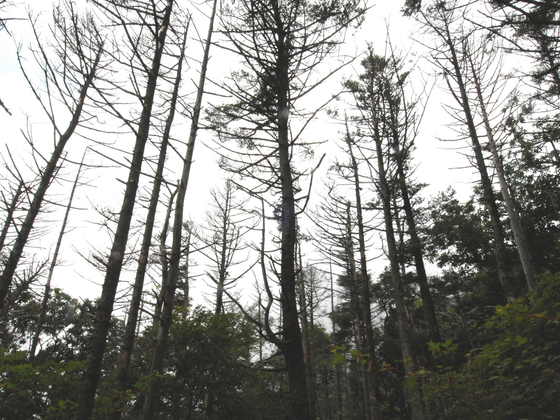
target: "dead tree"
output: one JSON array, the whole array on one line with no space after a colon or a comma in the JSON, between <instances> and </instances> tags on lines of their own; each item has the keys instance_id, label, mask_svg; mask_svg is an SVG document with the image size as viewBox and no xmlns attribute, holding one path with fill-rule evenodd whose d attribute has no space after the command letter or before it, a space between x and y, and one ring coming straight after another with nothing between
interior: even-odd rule
<instances>
[{"instance_id":1,"label":"dead tree","mask_svg":"<svg viewBox=\"0 0 560 420\"><path fill-rule=\"evenodd\" d=\"M210 262L207 274L216 287L216 298L214 308L215 314L223 313L224 307L224 289L231 287L250 270L254 264L244 268L240 273L233 272L237 267L248 262L248 257L239 259L239 253L248 249L248 245L244 243L244 236L255 227L251 220L254 216L245 211L248 201L247 199L241 200L236 199L234 182L227 180L221 189L213 189L211 193L213 210L206 213L205 222L201 228L199 238L202 243L201 252Z\"/></svg>"},{"instance_id":2,"label":"dead tree","mask_svg":"<svg viewBox=\"0 0 560 420\"><path fill-rule=\"evenodd\" d=\"M183 37L177 64L175 81L171 95L169 108L161 141L158 159L149 202L142 241L131 299L127 315L127 320L119 360L119 365L117 369L116 397L120 399L127 388L128 371L135 339L144 284L148 263L148 259L152 243L152 239L160 194L171 131L173 124L182 76L182 71L188 30L184 31ZM113 420L121 419L121 411L122 403L116 402L116 409L113 414Z\"/></svg>"},{"instance_id":3,"label":"dead tree","mask_svg":"<svg viewBox=\"0 0 560 420\"><path fill-rule=\"evenodd\" d=\"M363 286L365 282L369 283L369 279L362 279L363 271L361 267L361 250L360 239L363 239L364 248L369 245L368 237L371 232L371 220L358 217L354 190L343 191L335 186L339 183L341 179L354 183L352 169L348 169L347 163L338 159L334 166L332 184L328 186L328 192L324 201L316 209L312 218L315 226L313 236L315 240L315 247L329 264L337 266L343 273L338 279L345 292L353 319L353 336L359 356L355 361L359 377L359 407L364 418L369 419L376 415L375 400L370 400L375 390L375 379L371 378L370 373L375 374L375 352L370 354L367 329L366 313L372 311L365 308L366 301L371 304L368 285L368 296L364 296ZM374 370L370 371L370 365ZM360 190L360 200L362 195ZM362 224L360 229L360 219ZM370 356L361 356L366 354Z\"/></svg>"},{"instance_id":4,"label":"dead tree","mask_svg":"<svg viewBox=\"0 0 560 420\"><path fill-rule=\"evenodd\" d=\"M24 66L21 50L18 55L21 70L34 94L52 125L55 136L55 147L44 167L40 168L40 180L34 192L24 221L18 228L18 233L0 278L0 310L4 308L13 277L23 253L36 219L39 214L47 192L59 167L62 154L68 142L83 118L84 105L93 82L99 69L103 53L103 40L91 15L87 15L82 18L74 11L72 3L67 2L64 7L55 8L53 12L54 23L49 46L44 43L36 25L36 21L30 16L36 49L34 53L36 61L44 75L43 82L47 95L42 95ZM61 127L58 122L61 117L56 115L52 104L55 97L65 106L70 120L65 128ZM54 51L54 56L50 54L50 49Z\"/></svg>"},{"instance_id":5,"label":"dead tree","mask_svg":"<svg viewBox=\"0 0 560 420\"><path fill-rule=\"evenodd\" d=\"M162 300L162 309L151 366L151 374L156 375L163 370L168 337L173 320L172 320L176 288L178 280L181 255L182 235L184 205L190 174L198 130L210 50L214 28L214 22L217 6L217 0L214 0L209 21L207 36L204 45L204 54L201 65L199 82L197 88L197 94L193 108L191 119L191 125L186 152L183 162L183 166L175 204L172 237L173 237L169 262L169 268ZM158 378L154 377L149 383L145 398L141 416L141 420L151 420L158 392Z\"/></svg>"},{"instance_id":6,"label":"dead tree","mask_svg":"<svg viewBox=\"0 0 560 420\"><path fill-rule=\"evenodd\" d=\"M142 110L135 131L136 136L127 182L109 259L106 264L105 278L90 342L91 348L82 377L82 384L78 400L78 406L74 416L74 420L85 420L89 419L93 410L95 396L101 373L101 366L105 350L105 345L111 321L111 316L124 259L128 238L144 156L144 152L151 125L152 111L161 65L161 61L164 49L172 11L174 4L174 0L167 0L163 9L159 11L152 2L140 2L126 5L127 11L137 15L146 20L152 20L153 50L150 64L145 64L147 72L145 90L141 98ZM126 12L115 3L114 6L122 13ZM139 57L142 62L144 57Z\"/></svg>"},{"instance_id":7,"label":"dead tree","mask_svg":"<svg viewBox=\"0 0 560 420\"><path fill-rule=\"evenodd\" d=\"M49 268L49 273L45 285L37 325L32 340L29 355L30 360L34 359L37 346L45 323L50 295L52 278L54 273L55 268L58 262L58 258L63 239L67 228L68 220L76 190L78 186L82 169L85 156L85 152L77 172L68 200L64 216Z\"/></svg>"},{"instance_id":8,"label":"dead tree","mask_svg":"<svg viewBox=\"0 0 560 420\"><path fill-rule=\"evenodd\" d=\"M515 200L506 179L503 162L498 141L501 133L505 131L504 124L499 122L508 119L503 110L505 98L500 97L504 82L501 77L502 66L499 60L498 46L487 44L486 40L480 39L476 42L474 34L473 36L463 40L463 57L466 76L474 87L475 95L471 99L473 103L473 109L478 109L483 125L487 141L486 145L491 154L491 160L498 179L501 194L505 205L516 246L527 284L529 290L534 290L536 286L535 272L521 220L515 205ZM513 91L512 96L517 92Z\"/></svg>"},{"instance_id":9,"label":"dead tree","mask_svg":"<svg viewBox=\"0 0 560 420\"><path fill-rule=\"evenodd\" d=\"M354 153L354 146L347 119L345 122L346 127L345 140L349 158L350 158L348 166L350 171L349 178L353 182L356 213L356 222L358 229L358 238L360 261L360 284L361 308L365 331L366 345L367 352L370 356L367 358L368 368L368 383L367 396L369 411L367 418L374 420L379 418L378 410L377 391L377 372L378 368L376 358L376 347L374 339L373 330L371 308L372 297L370 290L370 280L367 266L365 229L363 212L361 178L358 166L358 161Z\"/></svg>"},{"instance_id":10,"label":"dead tree","mask_svg":"<svg viewBox=\"0 0 560 420\"><path fill-rule=\"evenodd\" d=\"M501 220L496 196L486 161L484 156L479 133L477 129L476 115L470 93L471 85L463 67L466 57L462 47L465 40L471 35L471 31L463 27L465 7L455 1L448 4L443 3L428 7L420 12L418 19L433 36L436 43L430 46L432 60L440 71L446 83L448 89L457 104L457 109L450 109L449 113L463 124L470 140L474 156L474 164L480 175L482 190L482 200L488 211L492 227L494 243L494 252L499 282L505 295L509 299L515 298L516 292L515 284L507 267L506 256L505 234Z\"/></svg>"}]
</instances>

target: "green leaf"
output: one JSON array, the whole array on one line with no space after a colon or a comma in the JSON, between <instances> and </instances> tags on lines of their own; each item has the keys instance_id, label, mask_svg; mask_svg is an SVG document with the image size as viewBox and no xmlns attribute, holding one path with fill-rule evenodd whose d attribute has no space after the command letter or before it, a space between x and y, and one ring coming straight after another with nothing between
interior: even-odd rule
<instances>
[{"instance_id":1,"label":"green leaf","mask_svg":"<svg viewBox=\"0 0 560 420\"><path fill-rule=\"evenodd\" d=\"M338 353L336 351L333 355L333 359L331 363L332 367L333 366L339 365L343 363L345 359L344 360L344 356L342 353Z\"/></svg>"},{"instance_id":2,"label":"green leaf","mask_svg":"<svg viewBox=\"0 0 560 420\"><path fill-rule=\"evenodd\" d=\"M436 343L432 341L428 342L429 351L436 352L434 353L440 352L440 343Z\"/></svg>"},{"instance_id":3,"label":"green leaf","mask_svg":"<svg viewBox=\"0 0 560 420\"><path fill-rule=\"evenodd\" d=\"M527 343L528 339L525 337L521 337L520 335L516 335L515 339L516 341L519 345L523 345L523 344Z\"/></svg>"}]
</instances>

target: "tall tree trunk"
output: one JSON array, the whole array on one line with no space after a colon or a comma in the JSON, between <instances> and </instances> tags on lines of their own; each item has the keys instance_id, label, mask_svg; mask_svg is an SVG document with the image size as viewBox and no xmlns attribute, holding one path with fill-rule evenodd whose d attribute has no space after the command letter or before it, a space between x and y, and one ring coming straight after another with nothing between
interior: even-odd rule
<instances>
[{"instance_id":1,"label":"tall tree trunk","mask_svg":"<svg viewBox=\"0 0 560 420\"><path fill-rule=\"evenodd\" d=\"M397 82L399 93L396 95L402 99L398 102L390 101L391 125L390 129L393 139L392 143L395 159L397 166L397 175L398 183L402 198L402 203L408 228L408 234L410 238L410 246L413 257L416 270L423 308L427 320L429 336L432 341L436 343L441 341L437 319L434 304L430 290L422 250L422 244L419 237L410 196L409 191L407 175L404 163L408 153L400 146L406 144L402 142L409 142L411 147L413 142L407 138L410 126L410 106L405 100L404 82ZM398 115L400 111L404 112L404 140L399 133ZM398 70L395 57L392 55L395 74L398 78L402 77ZM403 104L401 110L399 104Z\"/></svg>"},{"instance_id":2,"label":"tall tree trunk","mask_svg":"<svg viewBox=\"0 0 560 420\"><path fill-rule=\"evenodd\" d=\"M218 315L223 312L223 298L224 290L227 274L226 275L227 270L228 232L228 220L232 204L232 190L226 186L225 202L223 204L223 217L221 229L220 252L218 268L218 275L216 293L216 297L215 314Z\"/></svg>"},{"instance_id":3,"label":"tall tree trunk","mask_svg":"<svg viewBox=\"0 0 560 420\"><path fill-rule=\"evenodd\" d=\"M87 94L95 76L102 54L102 50L99 50L96 55L95 60L83 84L80 89L80 93L70 122L65 132L61 134L55 146L55 148L50 158L42 172L39 184L34 194L25 218L18 232L16 239L9 256L5 264L0 280L0 312L3 310L7 295L8 295L14 274L17 267L34 224L35 220L38 215L46 193L55 175L60 158L68 141L71 137L78 126Z\"/></svg>"},{"instance_id":4,"label":"tall tree trunk","mask_svg":"<svg viewBox=\"0 0 560 420\"><path fill-rule=\"evenodd\" d=\"M374 100L375 96L370 91L372 116L373 138L375 145L377 160L377 180L379 193L382 201L383 212L385 224L385 233L390 264L391 273L399 333L404 368L407 375L411 374L415 371L416 357L412 348L412 334L410 322L407 316L404 285L400 274L398 252L393 224L393 220L391 204L391 191L388 181L384 161L384 157L381 138L376 114L377 108ZM412 420L422 420L424 417L422 405L420 399L420 392L418 386L407 389L411 411ZM374 86L372 81L369 86Z\"/></svg>"},{"instance_id":5,"label":"tall tree trunk","mask_svg":"<svg viewBox=\"0 0 560 420\"><path fill-rule=\"evenodd\" d=\"M39 315L39 318L34 335L32 339L31 347L29 355L30 360L34 360L36 350L39 340L46 318L48 303L50 296L51 284L54 271L57 263L61 245L65 233L68 220L72 205L73 200L83 165L83 161L85 157L85 151L80 164L71 191L59 234L49 269L47 280L45 285L44 292Z\"/></svg>"},{"instance_id":6,"label":"tall tree trunk","mask_svg":"<svg viewBox=\"0 0 560 420\"><path fill-rule=\"evenodd\" d=\"M186 244L184 248L185 262L183 266L183 291L182 318L184 321L187 319L188 311L190 303L190 292L189 273L190 265L189 260L189 256L191 252L192 240L192 231L187 232ZM191 229L192 225L188 228Z\"/></svg>"},{"instance_id":7,"label":"tall tree trunk","mask_svg":"<svg viewBox=\"0 0 560 420\"><path fill-rule=\"evenodd\" d=\"M308 308L312 308L312 305L308 305L302 261L301 247L297 245L298 263L299 300L302 335L302 340L306 370L306 377L308 388L310 418L315 419L317 416L317 400L315 374L315 370L313 360L313 350L310 337L313 326L309 319L312 315L312 309L310 314L308 314Z\"/></svg>"},{"instance_id":8,"label":"tall tree trunk","mask_svg":"<svg viewBox=\"0 0 560 420\"><path fill-rule=\"evenodd\" d=\"M342 374L341 369L341 365L337 364L335 367L335 396L336 406L335 404L336 412L335 420L342 420L342 389L341 378ZM336 324L334 314L335 314L334 293L334 289L332 267L332 262L329 255L330 290L331 302L331 309L332 331L331 337L334 344L336 344L335 340Z\"/></svg>"},{"instance_id":9,"label":"tall tree trunk","mask_svg":"<svg viewBox=\"0 0 560 420\"><path fill-rule=\"evenodd\" d=\"M299 324L295 287L295 258L296 224L293 182L290 164L290 157L288 133L287 102L286 98L281 98L279 102L278 123L279 127L278 138L280 162L280 175L282 187L281 245L281 262L280 281L282 293L281 299L282 307L282 341L280 348L286 361L292 405L292 415L299 420L306 420L311 419L309 413L307 388L301 331Z\"/></svg>"},{"instance_id":10,"label":"tall tree trunk","mask_svg":"<svg viewBox=\"0 0 560 420\"><path fill-rule=\"evenodd\" d=\"M467 56L477 94L478 104L484 124L487 136L488 145L491 152L493 163L497 174L502 195L505 204L513 234L524 273L529 290L534 290L536 286L535 271L531 259L521 220L518 213L515 208L514 200L511 198L509 187L506 180L502 163L494 137L494 131L492 128L486 106L486 102L483 95L481 83L471 55Z\"/></svg>"},{"instance_id":11,"label":"tall tree trunk","mask_svg":"<svg viewBox=\"0 0 560 420\"><path fill-rule=\"evenodd\" d=\"M111 251L107 264L105 278L92 333L90 341L90 351L82 377L82 385L78 400L78 407L74 416L74 420L85 420L89 419L93 410L95 396L101 373L101 367L116 293L123 264L127 241L134 208L146 143L148 138L151 123L152 109L161 65L161 61L174 0L167 0L163 18L160 27L157 31L156 46L147 82L139 124L123 201Z\"/></svg>"},{"instance_id":12,"label":"tall tree trunk","mask_svg":"<svg viewBox=\"0 0 560 420\"><path fill-rule=\"evenodd\" d=\"M369 275L367 266L366 249L361 192L360 179L358 168L358 163L354 155L348 127L346 120L347 143L350 156L353 175L356 204L358 231L358 235L360 258L360 268L361 272L360 281L360 291L364 325L367 350L369 354L367 358L368 366L368 400L371 420L377 420L379 417L378 411L377 390L377 366L375 341L373 331L371 308L371 294L369 284Z\"/></svg>"},{"instance_id":13,"label":"tall tree trunk","mask_svg":"<svg viewBox=\"0 0 560 420\"><path fill-rule=\"evenodd\" d=\"M166 245L166 240L169 229L169 224L173 207L173 203L176 195L179 189L179 182L177 186L173 191L170 196L162 229L159 240L159 246L161 269L161 286L159 292L155 296L155 303L152 321L153 326L156 327L160 319L163 299L163 293L165 289L168 275L169 267L168 255Z\"/></svg>"},{"instance_id":14,"label":"tall tree trunk","mask_svg":"<svg viewBox=\"0 0 560 420\"><path fill-rule=\"evenodd\" d=\"M202 103L211 43L218 0L214 0L207 36L201 68L196 100L194 105L190 131L186 154L184 160L181 179L177 195L174 216L172 248L166 287L163 297L163 308L157 334L151 368L151 374L156 375L163 371L165 355L168 337L172 322L175 293L179 272L181 253L182 232L184 203L189 180ZM148 386L141 415L141 420L151 420L156 401L159 378L153 377Z\"/></svg>"},{"instance_id":15,"label":"tall tree trunk","mask_svg":"<svg viewBox=\"0 0 560 420\"><path fill-rule=\"evenodd\" d=\"M436 316L434 304L430 290L422 252L422 245L418 235L414 214L410 197L406 174L403 161L405 153L400 147L401 141L394 117L391 122L391 128L393 139L392 143L395 159L397 166L397 175L398 183L402 198L402 203L408 228L408 234L410 238L410 246L413 257L416 270L423 308L427 321L430 340L437 343L441 341L438 324ZM396 113L393 108L390 113ZM401 88L401 97L402 96L402 86Z\"/></svg>"},{"instance_id":16,"label":"tall tree trunk","mask_svg":"<svg viewBox=\"0 0 560 420\"><path fill-rule=\"evenodd\" d=\"M282 318L282 341L280 348L286 362L292 407L292 416L299 420L311 420L309 412L306 372L304 358L295 287L296 280L295 265L296 221L294 191L294 185L290 160L290 144L288 124L289 114L289 106L290 78L288 72L290 68L288 41L278 2L274 1L272 4L276 26L278 30L276 42L277 53L276 64L276 78L278 97L278 111L277 109L279 171L281 186L281 218L280 222L281 240L281 264L280 275Z\"/></svg>"},{"instance_id":17,"label":"tall tree trunk","mask_svg":"<svg viewBox=\"0 0 560 420\"><path fill-rule=\"evenodd\" d=\"M369 379L364 368L361 355L365 353L365 347L363 341L362 332L364 323L362 307L363 303L360 298L361 287L357 270L354 254L354 247L352 234L351 215L351 205L348 201L346 208L346 249L348 261L347 273L351 282L351 301L352 305L354 334L357 349L360 355L356 361L356 365L359 375L359 381L360 385L359 392L360 397L359 401L359 405L365 420L369 420L371 415L371 410L369 396Z\"/></svg>"},{"instance_id":18,"label":"tall tree trunk","mask_svg":"<svg viewBox=\"0 0 560 420\"><path fill-rule=\"evenodd\" d=\"M466 85L464 81L454 41L452 39L446 21L445 23L444 33L438 32L447 45L450 55L447 59L452 66L457 86L460 93L460 97L455 96L456 100L463 110L469 134L475 155L478 170L480 175L483 192L483 200L489 212L491 221L494 243L494 251L499 281L503 291L508 299L513 299L515 295L515 288L507 272L505 240L502 226L494 192L482 151L468 97ZM446 81L451 92L454 92L448 77L446 77Z\"/></svg>"},{"instance_id":19,"label":"tall tree trunk","mask_svg":"<svg viewBox=\"0 0 560 420\"><path fill-rule=\"evenodd\" d=\"M414 215L406 181L406 176L404 172L402 161L400 159L397 161L399 182L402 198L402 205L404 210L410 238L410 245L414 260L420 291L422 303L428 326L430 340L436 343L441 341L437 319L433 300L429 285L423 257L421 240L419 238ZM397 147L396 154L400 153Z\"/></svg>"},{"instance_id":20,"label":"tall tree trunk","mask_svg":"<svg viewBox=\"0 0 560 420\"><path fill-rule=\"evenodd\" d=\"M144 231L132 295L128 311L128 317L124 333L120 354L115 387L116 393L115 410L112 416L113 420L117 420L121 418L123 403L122 398L127 387L128 373L136 332L148 260L159 199L170 134L173 123L181 78L185 47L187 36L187 31L185 31L177 68L177 73L171 99L170 107L162 138L155 175L146 218Z\"/></svg>"}]
</instances>

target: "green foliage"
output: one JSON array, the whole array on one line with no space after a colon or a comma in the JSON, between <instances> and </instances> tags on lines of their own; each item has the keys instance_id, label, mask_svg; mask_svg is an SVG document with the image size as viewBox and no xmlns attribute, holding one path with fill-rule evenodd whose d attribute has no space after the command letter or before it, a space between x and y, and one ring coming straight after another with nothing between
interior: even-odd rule
<instances>
[{"instance_id":1,"label":"green foliage","mask_svg":"<svg viewBox=\"0 0 560 420\"><path fill-rule=\"evenodd\" d=\"M0 419L62 419L71 418L74 412L80 382L79 377L89 351L88 340L92 326L96 303L89 300L79 302L55 287L51 292L37 354L32 359L28 353L29 341L37 327L37 323L40 307L40 300L30 291L20 294L19 298L10 308L7 314L8 321L3 323L0 335L2 347L0 353ZM103 380L105 385L100 388L101 397L110 387L108 374L115 364L116 350L115 341L121 334L119 329L123 325L115 319L109 335L104 364ZM96 418L107 418L104 414Z\"/></svg>"},{"instance_id":2,"label":"green foliage","mask_svg":"<svg viewBox=\"0 0 560 420\"><path fill-rule=\"evenodd\" d=\"M456 197L456 193L453 189L449 189L441 193L431 201L429 208L430 216L430 226L424 230L427 256L440 267L445 268L453 267L457 271L466 272L474 268L485 269L492 263L491 233L485 225L483 213L475 204L473 199L461 204Z\"/></svg>"},{"instance_id":3,"label":"green foliage","mask_svg":"<svg viewBox=\"0 0 560 420\"><path fill-rule=\"evenodd\" d=\"M347 359L355 360L358 364L363 365L367 363L369 355L368 353L363 353L356 349L350 349L345 346L336 346L330 351L333 355L331 365L334 366L341 364Z\"/></svg>"},{"instance_id":4,"label":"green foliage","mask_svg":"<svg viewBox=\"0 0 560 420\"><path fill-rule=\"evenodd\" d=\"M560 91L560 87L558 79L558 69L556 65L558 46L560 39L558 32L558 14L560 10L559 2L552 0L535 1L531 0L488 0L495 10L499 10L500 27L506 39L514 39L513 45L526 55L534 60L532 82L536 83L538 88L537 95L544 98L557 97ZM523 41L528 42L529 45L523 45Z\"/></svg>"},{"instance_id":5,"label":"green foliage","mask_svg":"<svg viewBox=\"0 0 560 420\"><path fill-rule=\"evenodd\" d=\"M431 342L428 343L429 348L433 353L437 353L441 355L446 355L457 350L458 345L454 343L452 339L450 338L445 341L445 342L441 343L437 343Z\"/></svg>"},{"instance_id":6,"label":"green foliage","mask_svg":"<svg viewBox=\"0 0 560 420\"><path fill-rule=\"evenodd\" d=\"M324 24L331 20L335 21L339 25L343 27L347 25L349 21L358 27L362 23L364 18L365 8L360 0L334 0L329 2L321 1L308 2L309 15L313 19ZM356 19L356 14L360 17L356 22L352 22Z\"/></svg>"},{"instance_id":7,"label":"green foliage","mask_svg":"<svg viewBox=\"0 0 560 420\"><path fill-rule=\"evenodd\" d=\"M27 420L33 418L66 420L72 417L75 406L73 402L79 383L79 375L84 366L84 362L78 361L63 362L49 361L40 365L32 365L26 358L26 352L10 352L5 349L0 349L0 419L20 420Z\"/></svg>"},{"instance_id":8,"label":"green foliage","mask_svg":"<svg viewBox=\"0 0 560 420\"><path fill-rule=\"evenodd\" d=\"M332 366L336 366L341 364L344 363L345 359L346 346L335 346L331 351L333 355L332 362L331 361Z\"/></svg>"},{"instance_id":9,"label":"green foliage","mask_svg":"<svg viewBox=\"0 0 560 420\"><path fill-rule=\"evenodd\" d=\"M156 407L154 419L184 418L189 412L191 419L207 418L205 402L210 394L213 399L213 410L212 419L235 419L258 418L260 411L265 411L263 395L268 387L263 383L260 372L249 369L251 351L256 342L252 327L240 315L228 313L217 315L198 306L186 320L177 318L171 330L165 371L159 378L161 388L160 397ZM139 341L137 357L132 370L146 372L152 352L152 331L147 331L146 336ZM146 377L133 376L132 380L137 382L131 387L128 397L131 402L125 418L135 418L143 397L141 391L146 385Z\"/></svg>"},{"instance_id":10,"label":"green foliage","mask_svg":"<svg viewBox=\"0 0 560 420\"><path fill-rule=\"evenodd\" d=\"M554 276L542 276L538 289L508 305L495 307L495 314L486 322L484 329L495 338L492 342L466 354L466 362L456 369L449 362L449 357L456 357L457 347L450 339L443 343L430 343L430 350L435 354L438 363L434 371L419 370L416 379L422 379L424 396L427 400L440 401L446 412L436 413L433 418L444 419L464 419L468 418L487 419L560 419L560 408L557 401L560 390L560 272Z\"/></svg>"}]
</instances>

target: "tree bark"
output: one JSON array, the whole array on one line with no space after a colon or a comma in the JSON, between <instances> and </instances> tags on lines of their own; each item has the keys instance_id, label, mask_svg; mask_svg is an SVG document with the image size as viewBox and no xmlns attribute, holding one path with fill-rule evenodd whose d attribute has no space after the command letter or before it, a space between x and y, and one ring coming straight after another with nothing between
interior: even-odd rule
<instances>
[{"instance_id":1,"label":"tree bark","mask_svg":"<svg viewBox=\"0 0 560 420\"><path fill-rule=\"evenodd\" d=\"M112 310L123 264L127 241L134 208L144 154L145 145L148 138L153 105L159 74L161 61L174 0L168 0L165 9L160 28L156 31L157 35L156 46L147 82L140 119L127 182L118 222L110 255L106 268L106 273L91 338L90 351L82 377L82 385L78 400L78 407L74 416L74 420L86 420L90 418L93 410L95 396L101 373L101 368L107 336L110 327Z\"/></svg>"},{"instance_id":2,"label":"tree bark","mask_svg":"<svg viewBox=\"0 0 560 420\"><path fill-rule=\"evenodd\" d=\"M168 268L169 264L166 246L166 240L169 229L169 224L173 207L173 203L176 195L179 189L179 182L178 184L171 194L169 200L163 225L159 240L159 248L161 268L161 284L160 291L155 296L155 301L156 299L152 320L152 324L155 328L160 320L163 298L163 293L165 289L169 270Z\"/></svg>"},{"instance_id":3,"label":"tree bark","mask_svg":"<svg viewBox=\"0 0 560 420\"><path fill-rule=\"evenodd\" d=\"M412 334L410 322L407 316L404 285L399 270L399 260L394 231L391 203L391 190L387 179L381 138L376 114L378 110L374 101L373 81L370 81L370 88L373 90L369 92L371 102L372 124L372 135L375 145L377 161L377 176L378 190L381 198L385 225L385 233L389 258L399 333L404 368L407 375L415 373L416 357L412 348ZM417 385L412 388L406 388L411 409L412 420L422 420L424 417L422 405L420 399L420 392Z\"/></svg>"},{"instance_id":4,"label":"tree bark","mask_svg":"<svg viewBox=\"0 0 560 420\"><path fill-rule=\"evenodd\" d=\"M145 277L150 249L152 242L153 231L160 195L161 186L169 141L170 134L173 123L181 78L187 34L185 30L181 52L178 61L177 74L171 99L170 107L163 134L150 198L138 263L132 295L128 311L128 316L119 357L115 389L116 393L115 410L112 416L113 420L117 420L121 418L123 403L122 398L127 387L128 374L136 333Z\"/></svg>"},{"instance_id":5,"label":"tree bark","mask_svg":"<svg viewBox=\"0 0 560 420\"><path fill-rule=\"evenodd\" d=\"M358 170L358 163L354 155L352 147L352 140L350 137L348 126L346 126L347 136L347 144L351 160L351 164L353 176L356 205L360 259L360 268L361 272L360 281L360 293L362 300L361 304L362 308L367 349L369 354L367 358L368 368L368 393L369 417L373 420L379 419L377 395L377 366L375 341L373 331L371 308L371 296L369 284L369 275L367 267L366 248L361 193L360 178Z\"/></svg>"},{"instance_id":6,"label":"tree bark","mask_svg":"<svg viewBox=\"0 0 560 420\"><path fill-rule=\"evenodd\" d=\"M163 372L165 355L169 333L171 327L175 293L179 272L179 266L181 255L183 216L184 204L192 163L201 110L212 36L217 5L217 0L214 0L208 31L201 68L196 100L194 105L189 138L176 200L173 228L173 237L167 282L163 297L163 308L157 334L151 368L152 375L157 375ZM148 420L152 419L158 392L159 377L152 377L147 389L141 416L141 420Z\"/></svg>"},{"instance_id":7,"label":"tree bark","mask_svg":"<svg viewBox=\"0 0 560 420\"><path fill-rule=\"evenodd\" d=\"M78 169L75 180L73 184L59 234L49 269L48 277L46 282L38 320L36 330L32 339L31 347L29 355L30 360L34 360L35 355L41 333L45 322L50 294L52 278L56 265L58 261L58 257L65 232L70 212L72 208L72 203L78 183L85 155L85 152Z\"/></svg>"},{"instance_id":8,"label":"tree bark","mask_svg":"<svg viewBox=\"0 0 560 420\"><path fill-rule=\"evenodd\" d=\"M311 304L308 305L308 301L306 291L301 251L301 247L297 245L298 263L299 301L301 317L300 315L302 334L302 341L304 356L304 360L306 368L306 377L308 388L310 418L315 419L317 416L317 397L315 379L315 368L313 358L313 350L311 341L311 337L313 325L308 318L312 317L313 308ZM311 314L308 313L308 308L311 308Z\"/></svg>"},{"instance_id":9,"label":"tree bark","mask_svg":"<svg viewBox=\"0 0 560 420\"><path fill-rule=\"evenodd\" d=\"M422 245L419 238L414 215L406 181L406 177L401 160L397 160L399 181L405 215L408 228L408 233L410 237L410 244L417 273L422 303L428 326L428 332L431 340L436 343L441 341L439 330L432 294L430 290L422 251ZM397 148L396 154L400 153Z\"/></svg>"},{"instance_id":10,"label":"tree bark","mask_svg":"<svg viewBox=\"0 0 560 420\"><path fill-rule=\"evenodd\" d=\"M508 274L505 254L506 254L503 226L502 226L494 192L482 151L474 120L464 79L455 43L451 36L447 16L441 16L443 28L438 27L425 16L426 23L442 40L446 44L449 54L446 59L452 67L452 72L459 90L459 96L456 95L449 79L450 73L445 67L444 63L440 64L445 73L446 82L455 99L464 112L465 120L475 156L476 165L480 175L483 192L483 201L489 212L492 227L494 243L494 252L499 282L506 297L511 300L515 295L515 288Z\"/></svg>"},{"instance_id":11,"label":"tree bark","mask_svg":"<svg viewBox=\"0 0 560 420\"><path fill-rule=\"evenodd\" d=\"M468 59L477 96L478 103L487 136L488 145L491 152L493 164L497 174L502 195L510 221L511 226L523 270L528 287L531 291L535 289L536 285L535 273L520 217L517 211L506 180L502 163L494 137L494 131L492 128L487 110L480 79L477 70L474 65L472 56L469 54L466 58Z\"/></svg>"},{"instance_id":12,"label":"tree bark","mask_svg":"<svg viewBox=\"0 0 560 420\"><path fill-rule=\"evenodd\" d=\"M364 347L362 332L365 322L363 318L363 303L360 298L361 286L355 260L351 218L351 205L348 201L346 208L346 230L345 234L346 240L346 249L348 261L347 274L351 282L351 298L352 310L354 317L353 322L355 342L359 355L356 361L356 368L359 374L359 381L360 385L359 392L359 405L365 420L371 420L371 411L369 395L369 379L362 363L362 356L365 352L365 345Z\"/></svg>"},{"instance_id":13,"label":"tree bark","mask_svg":"<svg viewBox=\"0 0 560 420\"><path fill-rule=\"evenodd\" d=\"M6 299L9 292L13 277L35 221L38 215L46 193L52 181L57 169L58 163L68 141L71 137L78 126L87 94L95 76L102 54L102 48L96 54L94 62L85 79L84 83L81 87L79 97L70 122L65 132L61 134L57 142L54 150L47 164L42 172L39 184L34 194L24 221L19 231L7 261L4 266L4 269L0 278L0 312L3 310Z\"/></svg>"},{"instance_id":14,"label":"tree bark","mask_svg":"<svg viewBox=\"0 0 560 420\"><path fill-rule=\"evenodd\" d=\"M337 420L342 420L342 388L341 379L342 373L340 364L335 365L335 414L334 418ZM330 284L331 312L332 330L331 337L333 344L336 344L335 340L336 324L335 318L334 287L332 267L332 262L329 255L329 264Z\"/></svg>"}]
</instances>

